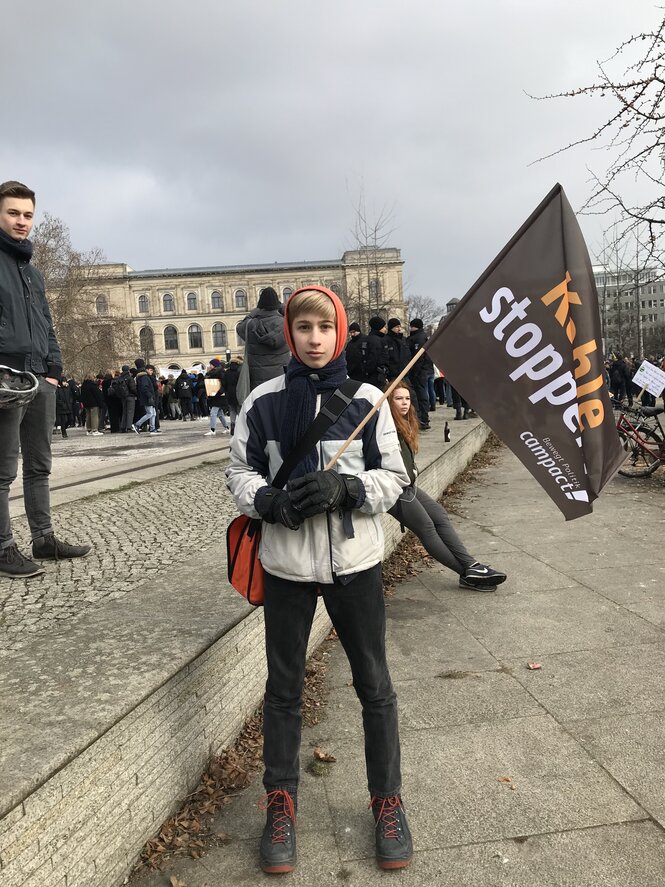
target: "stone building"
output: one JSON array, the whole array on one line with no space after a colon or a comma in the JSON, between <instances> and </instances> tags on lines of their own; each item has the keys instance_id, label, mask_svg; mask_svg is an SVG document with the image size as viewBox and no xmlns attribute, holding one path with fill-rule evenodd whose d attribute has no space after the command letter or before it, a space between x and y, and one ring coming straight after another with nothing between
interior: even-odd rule
<instances>
[{"instance_id":1,"label":"stone building","mask_svg":"<svg viewBox=\"0 0 665 887\"><path fill-rule=\"evenodd\" d=\"M94 270L94 282L88 289L101 325L112 325L113 315L131 320L141 355L160 368L172 370L206 363L214 356L230 357L243 352L244 344L236 331L237 324L257 305L260 292L265 286L272 286L284 302L296 289L314 284L327 286L339 295L346 305L350 321L359 320L364 327L372 314L406 318L402 278L402 261L399 248L347 250L340 259L317 262L310 261L249 265L135 271L125 264L103 264Z\"/></svg>"}]
</instances>

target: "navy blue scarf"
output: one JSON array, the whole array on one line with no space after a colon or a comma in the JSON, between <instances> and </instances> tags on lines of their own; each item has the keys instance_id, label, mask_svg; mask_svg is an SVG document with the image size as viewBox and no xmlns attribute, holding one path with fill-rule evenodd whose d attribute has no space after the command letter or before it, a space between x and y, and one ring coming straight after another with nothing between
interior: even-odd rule
<instances>
[{"instance_id":1,"label":"navy blue scarf","mask_svg":"<svg viewBox=\"0 0 665 887\"><path fill-rule=\"evenodd\" d=\"M22 241L16 240L0 229L0 248L11 254L17 259L29 262L32 256L33 248L32 242L26 239Z\"/></svg>"},{"instance_id":2,"label":"navy blue scarf","mask_svg":"<svg viewBox=\"0 0 665 887\"><path fill-rule=\"evenodd\" d=\"M314 370L292 357L286 369L286 401L280 429L280 449L283 460L292 452L314 420L317 395L327 391L331 393L347 379L346 355L343 351L340 357L318 370ZM313 447L291 473L290 478L298 477L319 468L317 448Z\"/></svg>"}]
</instances>

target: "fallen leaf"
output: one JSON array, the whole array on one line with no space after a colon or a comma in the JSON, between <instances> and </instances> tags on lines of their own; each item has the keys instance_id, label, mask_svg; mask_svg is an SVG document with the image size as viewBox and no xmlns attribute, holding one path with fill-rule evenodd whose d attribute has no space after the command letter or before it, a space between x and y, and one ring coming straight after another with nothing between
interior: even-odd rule
<instances>
[{"instance_id":1,"label":"fallen leaf","mask_svg":"<svg viewBox=\"0 0 665 887\"><path fill-rule=\"evenodd\" d=\"M511 783L512 781L511 777L506 776L502 776L497 779L498 782L503 783Z\"/></svg>"},{"instance_id":2,"label":"fallen leaf","mask_svg":"<svg viewBox=\"0 0 665 887\"><path fill-rule=\"evenodd\" d=\"M335 756L323 751L322 751L318 746L314 748L313 753L314 758L320 761L325 762L336 762L336 758Z\"/></svg>"},{"instance_id":3,"label":"fallen leaf","mask_svg":"<svg viewBox=\"0 0 665 887\"><path fill-rule=\"evenodd\" d=\"M171 887L188 887L184 881L181 881L177 876L173 875L170 878Z\"/></svg>"}]
</instances>

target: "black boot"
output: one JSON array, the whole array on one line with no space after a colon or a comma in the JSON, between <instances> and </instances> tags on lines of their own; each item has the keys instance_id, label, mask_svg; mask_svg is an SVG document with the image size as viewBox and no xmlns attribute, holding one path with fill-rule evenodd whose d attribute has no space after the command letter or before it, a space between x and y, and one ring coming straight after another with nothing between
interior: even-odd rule
<instances>
[{"instance_id":1,"label":"black boot","mask_svg":"<svg viewBox=\"0 0 665 887\"><path fill-rule=\"evenodd\" d=\"M63 427L61 430L62 432L62 437L66 439L68 438L68 436L66 428Z\"/></svg>"},{"instance_id":2,"label":"black boot","mask_svg":"<svg viewBox=\"0 0 665 887\"><path fill-rule=\"evenodd\" d=\"M459 406L457 409L456 407L456 413L454 417L454 420L460 420L463 418L462 414L462 410Z\"/></svg>"},{"instance_id":3,"label":"black boot","mask_svg":"<svg viewBox=\"0 0 665 887\"><path fill-rule=\"evenodd\" d=\"M464 409L463 414L461 418L465 420L469 418L469 413L468 409Z\"/></svg>"},{"instance_id":4,"label":"black boot","mask_svg":"<svg viewBox=\"0 0 665 887\"><path fill-rule=\"evenodd\" d=\"M267 793L265 797L263 807L267 812L267 820L263 832L260 844L260 862L262 870L267 873L286 873L294 870L296 863L296 836L295 832L296 810L296 799L295 792L292 793L285 789L276 789Z\"/></svg>"},{"instance_id":5,"label":"black boot","mask_svg":"<svg viewBox=\"0 0 665 887\"><path fill-rule=\"evenodd\" d=\"M410 864L413 853L412 837L409 829L403 804L400 795L388 797L373 797L370 803L375 821L375 842L377 863L381 869L393 869L404 868Z\"/></svg>"}]
</instances>

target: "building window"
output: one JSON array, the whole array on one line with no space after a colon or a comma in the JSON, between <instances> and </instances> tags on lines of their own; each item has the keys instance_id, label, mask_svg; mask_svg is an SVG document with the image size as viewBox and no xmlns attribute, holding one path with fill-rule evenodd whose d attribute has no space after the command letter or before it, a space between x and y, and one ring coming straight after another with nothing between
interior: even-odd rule
<instances>
[{"instance_id":1,"label":"building window","mask_svg":"<svg viewBox=\"0 0 665 887\"><path fill-rule=\"evenodd\" d=\"M189 347L192 349L203 349L202 328L197 324L192 324L188 330Z\"/></svg>"},{"instance_id":2,"label":"building window","mask_svg":"<svg viewBox=\"0 0 665 887\"><path fill-rule=\"evenodd\" d=\"M234 300L236 309L247 309L247 296L246 292L242 289L238 289L235 293Z\"/></svg>"},{"instance_id":3,"label":"building window","mask_svg":"<svg viewBox=\"0 0 665 887\"><path fill-rule=\"evenodd\" d=\"M138 297L138 312L142 314L147 314L149 311L149 301L147 295L143 294Z\"/></svg>"},{"instance_id":4,"label":"building window","mask_svg":"<svg viewBox=\"0 0 665 887\"><path fill-rule=\"evenodd\" d=\"M177 329L173 326L167 326L164 330L164 344L165 350L178 351L178 334Z\"/></svg>"},{"instance_id":5,"label":"building window","mask_svg":"<svg viewBox=\"0 0 665 887\"><path fill-rule=\"evenodd\" d=\"M149 327L145 327L140 330L139 335L140 351L145 355L154 353L154 335L152 329Z\"/></svg>"},{"instance_id":6,"label":"building window","mask_svg":"<svg viewBox=\"0 0 665 887\"><path fill-rule=\"evenodd\" d=\"M293 293L294 291L292 287L284 287L282 291L282 300L285 304L287 301Z\"/></svg>"},{"instance_id":7,"label":"building window","mask_svg":"<svg viewBox=\"0 0 665 887\"><path fill-rule=\"evenodd\" d=\"M109 312L108 307L108 298L104 295L98 295L95 300L96 312L98 316L107 316Z\"/></svg>"},{"instance_id":8,"label":"building window","mask_svg":"<svg viewBox=\"0 0 665 887\"><path fill-rule=\"evenodd\" d=\"M174 312L175 309L174 298L172 294L167 293L163 297L163 312Z\"/></svg>"},{"instance_id":9,"label":"building window","mask_svg":"<svg viewBox=\"0 0 665 887\"><path fill-rule=\"evenodd\" d=\"M227 333L225 325L222 323L215 323L212 327L212 344L213 348L219 348L226 347L227 343Z\"/></svg>"},{"instance_id":10,"label":"building window","mask_svg":"<svg viewBox=\"0 0 665 887\"><path fill-rule=\"evenodd\" d=\"M196 311L198 308L198 298L196 293L191 292L187 294L187 311Z\"/></svg>"},{"instance_id":11,"label":"building window","mask_svg":"<svg viewBox=\"0 0 665 887\"><path fill-rule=\"evenodd\" d=\"M211 294L211 306L213 310L223 310L223 302L222 295L216 291Z\"/></svg>"}]
</instances>

